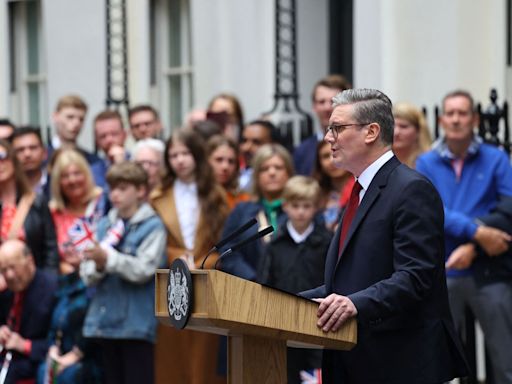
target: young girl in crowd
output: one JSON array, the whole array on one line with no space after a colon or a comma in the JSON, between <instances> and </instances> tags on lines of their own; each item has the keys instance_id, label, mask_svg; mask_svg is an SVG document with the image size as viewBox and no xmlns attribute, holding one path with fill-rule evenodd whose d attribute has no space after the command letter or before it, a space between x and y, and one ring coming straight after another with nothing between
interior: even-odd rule
<instances>
[{"instance_id":1,"label":"young girl in crowd","mask_svg":"<svg viewBox=\"0 0 512 384\"><path fill-rule=\"evenodd\" d=\"M150 195L153 206L162 219L168 231L167 250L168 261L171 262L177 258L184 258L193 269L199 267L203 258L211 247L220 240L221 231L229 210L223 190L217 183L207 159L204 142L198 134L190 130L175 132L166 143L165 158L166 173L162 181L162 185ZM197 384L202 383L224 383L226 379L216 375L218 336L186 330L178 330L159 325L156 350L156 383L170 383L171 382ZM204 266L211 269L217 258L212 254Z\"/></svg>"},{"instance_id":2,"label":"young girl in crowd","mask_svg":"<svg viewBox=\"0 0 512 384\"><path fill-rule=\"evenodd\" d=\"M212 168L217 182L224 188L229 208L232 209L241 201L246 201L250 199L250 195L246 192L240 191L238 183L239 173L239 152L238 147L233 140L225 136L219 135L215 135L208 140L207 145L207 149L209 162Z\"/></svg>"},{"instance_id":3,"label":"young girl in crowd","mask_svg":"<svg viewBox=\"0 0 512 384\"><path fill-rule=\"evenodd\" d=\"M317 152L313 176L318 182L321 189L320 206L327 229L333 231L338 223L340 216L342 210L348 202L354 181L352 174L345 170L337 167L334 164L329 143L325 141L320 141L317 146Z\"/></svg>"}]
</instances>

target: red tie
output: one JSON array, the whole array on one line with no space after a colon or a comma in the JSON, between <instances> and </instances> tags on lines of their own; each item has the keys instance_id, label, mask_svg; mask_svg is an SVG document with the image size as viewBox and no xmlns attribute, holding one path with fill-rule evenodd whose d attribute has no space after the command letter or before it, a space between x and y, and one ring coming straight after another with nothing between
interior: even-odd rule
<instances>
[{"instance_id":1,"label":"red tie","mask_svg":"<svg viewBox=\"0 0 512 384\"><path fill-rule=\"evenodd\" d=\"M25 292L18 292L14 293L13 303L10 309L7 320L7 325L12 331L19 332L21 323L21 317Z\"/></svg>"},{"instance_id":2,"label":"red tie","mask_svg":"<svg viewBox=\"0 0 512 384\"><path fill-rule=\"evenodd\" d=\"M359 205L359 194L362 188L362 187L357 180L353 187L347 207L344 215L342 220L342 224L340 236L339 247L339 256L341 256L341 251L343 247L344 242L354 217L355 217L356 212Z\"/></svg>"}]
</instances>

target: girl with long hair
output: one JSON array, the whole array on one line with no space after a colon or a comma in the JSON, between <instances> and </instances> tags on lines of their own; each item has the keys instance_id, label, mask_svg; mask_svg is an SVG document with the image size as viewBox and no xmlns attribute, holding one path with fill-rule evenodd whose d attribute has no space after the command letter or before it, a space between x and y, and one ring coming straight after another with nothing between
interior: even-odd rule
<instances>
[{"instance_id":1,"label":"girl with long hair","mask_svg":"<svg viewBox=\"0 0 512 384\"><path fill-rule=\"evenodd\" d=\"M166 143L165 156L165 165L166 173L162 181L162 185L152 192L150 198L153 206L168 229L167 256L169 263L178 258L185 259L191 268L199 267L203 258L211 247L219 241L222 229L229 210L222 187L217 183L207 158L204 142L198 134L190 130L180 130L172 135ZM156 383L176 382L183 383L223 383L226 379L216 374L218 336L185 330L176 330L169 327L159 326L157 337L156 354ZM212 255L205 264L205 268L212 268L218 255ZM169 370L170 361L174 366Z\"/></svg>"}]
</instances>

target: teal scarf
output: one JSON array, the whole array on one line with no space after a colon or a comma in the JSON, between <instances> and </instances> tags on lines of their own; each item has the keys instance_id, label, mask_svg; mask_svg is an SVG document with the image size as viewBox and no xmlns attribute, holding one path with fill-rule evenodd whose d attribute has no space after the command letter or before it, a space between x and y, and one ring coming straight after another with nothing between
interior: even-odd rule
<instances>
[{"instance_id":1,"label":"teal scarf","mask_svg":"<svg viewBox=\"0 0 512 384\"><path fill-rule=\"evenodd\" d=\"M278 222L277 224L279 214L281 211L282 203L282 199L273 200L272 203L265 199L262 199L261 202L263 206L266 215L269 220L270 224L274 229L274 231L277 231L278 227Z\"/></svg>"}]
</instances>

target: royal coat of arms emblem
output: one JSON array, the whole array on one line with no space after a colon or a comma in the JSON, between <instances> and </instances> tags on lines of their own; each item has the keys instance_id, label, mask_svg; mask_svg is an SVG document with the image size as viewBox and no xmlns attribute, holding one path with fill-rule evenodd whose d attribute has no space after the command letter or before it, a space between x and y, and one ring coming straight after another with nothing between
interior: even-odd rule
<instances>
[{"instance_id":1,"label":"royal coat of arms emblem","mask_svg":"<svg viewBox=\"0 0 512 384\"><path fill-rule=\"evenodd\" d=\"M174 327L181 329L185 327L190 313L192 292L191 277L190 272L185 262L180 259L176 259L171 265L169 272L169 281L167 289L168 307L169 316Z\"/></svg>"}]
</instances>

